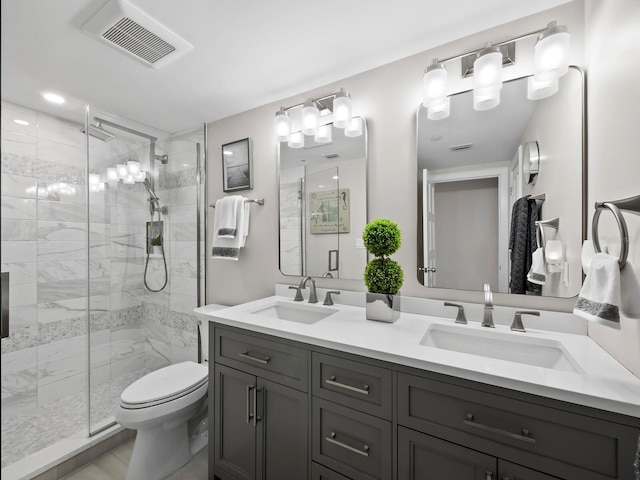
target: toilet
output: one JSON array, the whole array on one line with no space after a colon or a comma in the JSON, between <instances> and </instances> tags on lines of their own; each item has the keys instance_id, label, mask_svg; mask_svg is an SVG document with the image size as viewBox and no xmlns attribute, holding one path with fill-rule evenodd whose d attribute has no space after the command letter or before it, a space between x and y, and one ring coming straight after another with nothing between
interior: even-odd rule
<instances>
[{"instance_id":1,"label":"toilet","mask_svg":"<svg viewBox=\"0 0 640 480\"><path fill-rule=\"evenodd\" d=\"M203 363L189 361L173 364L152 372L137 380L123 391L115 412L116 421L125 428L138 430L126 477L127 480L154 480L163 478L180 468L208 444L207 420L208 362L208 325L203 321L198 327L200 331ZM207 305L208 309L219 309L225 306Z\"/></svg>"}]
</instances>

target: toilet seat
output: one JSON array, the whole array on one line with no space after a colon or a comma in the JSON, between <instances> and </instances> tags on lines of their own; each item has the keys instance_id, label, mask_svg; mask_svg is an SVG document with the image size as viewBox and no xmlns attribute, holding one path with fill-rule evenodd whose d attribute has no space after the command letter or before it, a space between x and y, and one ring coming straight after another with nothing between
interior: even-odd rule
<instances>
[{"instance_id":1,"label":"toilet seat","mask_svg":"<svg viewBox=\"0 0 640 480\"><path fill-rule=\"evenodd\" d=\"M120 406L125 409L142 409L169 402L188 395L208 383L208 368L204 365L189 361L171 365L152 372L137 380L123 391L120 398Z\"/></svg>"}]
</instances>

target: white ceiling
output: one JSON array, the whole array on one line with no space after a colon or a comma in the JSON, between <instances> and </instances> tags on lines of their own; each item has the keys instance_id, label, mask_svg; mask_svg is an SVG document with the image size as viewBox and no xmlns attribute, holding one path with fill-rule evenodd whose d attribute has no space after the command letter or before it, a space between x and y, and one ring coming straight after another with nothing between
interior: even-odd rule
<instances>
[{"instance_id":1,"label":"white ceiling","mask_svg":"<svg viewBox=\"0 0 640 480\"><path fill-rule=\"evenodd\" d=\"M193 45L193 50L162 68L153 69L84 33L80 26L107 0L1 0L1 75L3 100L54 114L55 110L41 99L40 92L51 89L70 99L66 107L80 111L83 103L170 133L179 132L309 90L510 21L569 2L565 0L325 0L321 1L265 0L131 0L133 4Z\"/></svg>"}]
</instances>

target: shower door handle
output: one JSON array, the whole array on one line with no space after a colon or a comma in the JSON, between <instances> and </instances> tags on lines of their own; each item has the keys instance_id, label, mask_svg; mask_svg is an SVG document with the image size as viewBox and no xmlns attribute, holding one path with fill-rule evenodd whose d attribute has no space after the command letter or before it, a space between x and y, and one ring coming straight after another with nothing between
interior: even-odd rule
<instances>
[{"instance_id":1,"label":"shower door handle","mask_svg":"<svg viewBox=\"0 0 640 480\"><path fill-rule=\"evenodd\" d=\"M0 334L0 338L4 338L9 336L9 299L10 291L9 272L1 272L1 317Z\"/></svg>"}]
</instances>

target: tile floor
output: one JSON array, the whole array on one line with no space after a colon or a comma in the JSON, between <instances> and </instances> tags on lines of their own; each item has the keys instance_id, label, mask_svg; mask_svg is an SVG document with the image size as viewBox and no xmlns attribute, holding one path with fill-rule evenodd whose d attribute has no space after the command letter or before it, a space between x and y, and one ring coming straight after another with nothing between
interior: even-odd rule
<instances>
[{"instance_id":1,"label":"tile floor","mask_svg":"<svg viewBox=\"0 0 640 480\"><path fill-rule=\"evenodd\" d=\"M134 438L120 445L88 464L62 478L62 480L125 480L127 468L134 444ZM207 453L208 449L205 447L202 451L197 454L190 462L174 473L166 478L166 480L187 480L206 479L208 475L208 462Z\"/></svg>"}]
</instances>

